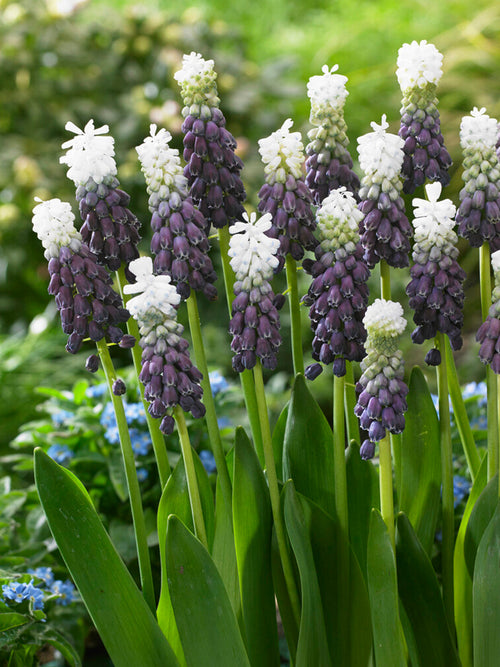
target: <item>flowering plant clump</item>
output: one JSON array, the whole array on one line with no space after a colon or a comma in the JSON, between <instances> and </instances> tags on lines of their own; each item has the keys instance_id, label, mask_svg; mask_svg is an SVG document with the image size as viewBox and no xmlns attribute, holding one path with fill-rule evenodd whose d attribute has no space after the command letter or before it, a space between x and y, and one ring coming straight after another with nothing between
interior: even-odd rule
<instances>
[{"instance_id":1,"label":"flowering plant clump","mask_svg":"<svg viewBox=\"0 0 500 667\"><path fill-rule=\"evenodd\" d=\"M472 247L479 247L485 242L489 242L493 251L500 249L500 165L496 147L499 134L497 120L488 116L484 107L479 110L475 107L469 116L463 116L460 129L460 142L464 153L463 172L464 187L460 193L460 205L457 215L460 236L466 237Z\"/></svg>"},{"instance_id":2,"label":"flowering plant clump","mask_svg":"<svg viewBox=\"0 0 500 667\"><path fill-rule=\"evenodd\" d=\"M348 93L345 87L348 78L336 73L338 65L333 66L330 70L326 64L322 69L323 74L311 77L307 85L307 92L311 102L310 123L316 127L307 132L310 142L306 148L306 183L313 196L313 202L319 206L331 190L344 187L356 196L360 185L358 177L352 168L353 162L347 148L349 142L346 132L347 128L344 118L343 110Z\"/></svg>"},{"instance_id":3,"label":"flowering plant clump","mask_svg":"<svg viewBox=\"0 0 500 667\"><path fill-rule=\"evenodd\" d=\"M442 75L442 55L434 45L423 40L419 43L414 41L399 48L397 63L397 77L403 96L401 111L401 125L399 134L404 141L404 150L405 156L403 165L404 185L404 192L413 193L416 187L423 185L425 180L438 181L445 187L450 181L448 170L452 163L450 155L444 145L444 141L440 126L440 118L437 106L436 87Z\"/></svg>"}]
</instances>

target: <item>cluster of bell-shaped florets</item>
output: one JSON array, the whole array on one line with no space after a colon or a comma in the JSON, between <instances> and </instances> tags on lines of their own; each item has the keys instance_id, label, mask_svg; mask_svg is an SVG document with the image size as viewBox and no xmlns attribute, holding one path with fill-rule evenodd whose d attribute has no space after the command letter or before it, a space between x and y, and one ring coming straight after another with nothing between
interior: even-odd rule
<instances>
[{"instance_id":1,"label":"cluster of bell-shaped florets","mask_svg":"<svg viewBox=\"0 0 500 667\"><path fill-rule=\"evenodd\" d=\"M281 294L275 296L269 281L278 265L276 254L280 241L269 237L267 233L271 226L271 214L266 214L257 220L255 212L250 217L244 212L244 220L236 222L230 229L231 234L230 245L228 253L231 258L230 262L236 278L234 285L235 297L232 304L232 318L229 325L229 330L233 337L231 347L234 353L232 364L235 371L240 372L254 367L259 357L264 368L273 370L277 364L277 353L281 343L280 324L278 309L282 307L284 299Z\"/></svg>"},{"instance_id":2,"label":"cluster of bell-shaped florets","mask_svg":"<svg viewBox=\"0 0 500 667\"><path fill-rule=\"evenodd\" d=\"M338 64L330 69L326 65L322 67L323 74L310 77L306 90L311 101L310 123L315 127L308 132L310 142L306 148L306 183L313 196L314 204L320 205L329 192L340 187L345 187L356 196L360 183L358 177L352 169L353 163L347 147L349 142L346 132L347 128L344 118L344 109L345 101L349 93L346 89L347 77L336 73Z\"/></svg>"},{"instance_id":3,"label":"cluster of bell-shaped florets","mask_svg":"<svg viewBox=\"0 0 500 667\"><path fill-rule=\"evenodd\" d=\"M314 336L312 344L312 355L314 359L325 364L333 363L333 373L340 377L346 373L346 361L361 361L364 355L364 344L366 333L363 321L368 302L368 289L367 282L370 272L363 258L363 250L359 238L359 223L363 216L353 195L344 187L331 191L317 212L317 236L319 243L315 250L316 261L304 260L304 269L312 275L313 280L303 301L305 305L310 306L309 315ZM313 379L320 371L314 363L306 369L306 376Z\"/></svg>"},{"instance_id":4,"label":"cluster of bell-shaped florets","mask_svg":"<svg viewBox=\"0 0 500 667\"><path fill-rule=\"evenodd\" d=\"M151 125L150 134L137 149L149 196L149 208L152 213L151 225L153 230L151 245L151 251L154 256L154 271L156 275L168 273L182 299L188 299L191 289L201 291L210 299L215 299L217 294L214 284L217 278L208 252L210 248L206 232L206 222L202 214L193 204L191 197L188 197L187 180L183 173L178 152L169 146L171 135L164 129L157 130L156 125Z\"/></svg>"},{"instance_id":5,"label":"cluster of bell-shaped florets","mask_svg":"<svg viewBox=\"0 0 500 667\"><path fill-rule=\"evenodd\" d=\"M130 314L123 306L120 296L113 290L110 276L104 267L98 263L97 258L82 241L81 235L74 226L75 219L70 204L55 198L44 202L38 199L39 203L33 208L33 228L45 249L44 255L48 261L48 266L50 277L49 294L53 295L60 314L63 332L68 334L67 351L74 354L79 350L84 339L89 338L96 342L105 338L124 347L132 347L136 340L131 336L125 335L118 325L128 320Z\"/></svg>"},{"instance_id":6,"label":"cluster of bell-shaped florets","mask_svg":"<svg viewBox=\"0 0 500 667\"><path fill-rule=\"evenodd\" d=\"M404 178L403 192L413 193L416 187L423 185L426 180L438 181L444 186L450 182L448 170L452 163L451 157L444 145L444 141L440 126L440 118L437 106L438 101L436 95L437 85L442 75L442 55L434 45L423 40L419 43L414 41L410 44L405 43L398 51L397 68L397 77L403 95L401 111L401 123L399 134L404 140L405 157L402 170Z\"/></svg>"},{"instance_id":7,"label":"cluster of bell-shaped florets","mask_svg":"<svg viewBox=\"0 0 500 667\"><path fill-rule=\"evenodd\" d=\"M184 158L187 164L183 172L188 180L189 194L202 213L208 225L212 224L218 229L240 218L243 212L242 202L247 198L240 174L243 164L240 158L235 154L236 142L233 136L226 128L226 120L220 108L213 60L204 60L200 54L192 52L188 55L184 55L182 68L174 76L181 88L184 106L182 113L185 119L182 128L184 135Z\"/></svg>"},{"instance_id":8,"label":"cluster of bell-shaped florets","mask_svg":"<svg viewBox=\"0 0 500 667\"><path fill-rule=\"evenodd\" d=\"M409 305L415 311L413 319L417 327L412 333L413 342L419 344L435 337L438 331L448 335L452 348L457 351L462 345L461 331L463 324L464 282L466 275L457 260L459 252L457 247L458 237L454 230L455 224L454 217L456 209L451 200L447 199L438 202L442 187L440 183L426 185L427 200L417 198L413 199L414 213L415 242L413 249L414 265L410 269L411 280L406 289L409 299ZM439 365L441 358L439 350L433 348L425 358L430 365Z\"/></svg>"},{"instance_id":9,"label":"cluster of bell-shaped florets","mask_svg":"<svg viewBox=\"0 0 500 667\"><path fill-rule=\"evenodd\" d=\"M203 376L192 363L189 356L189 343L182 337L183 327L177 320L177 307L180 302L180 296L168 275L154 275L152 259L148 257L141 257L131 263L130 270L136 278L136 283L124 287L124 293L137 295L129 300L127 304L131 314L138 322L141 337L139 343L142 348L142 367L139 377L145 388L144 395L149 404L148 409L151 416L162 420L160 426L161 431L167 435L173 432L174 424L172 409L178 405L185 411L191 413L194 418L202 417L205 413L205 408L201 401L203 392L199 383Z\"/></svg>"},{"instance_id":10,"label":"cluster of bell-shaped florets","mask_svg":"<svg viewBox=\"0 0 500 667\"><path fill-rule=\"evenodd\" d=\"M259 141L259 151L265 167L266 182L259 191L259 201L258 210L262 213L270 213L272 217L272 225L268 232L269 236L280 241L277 255L279 263L277 270L281 271L288 253L295 260L301 260L306 250L313 250L316 245L314 234L315 224L314 214L311 208L312 196L303 179L304 149L300 132L289 132L293 123L291 119L287 119L280 129Z\"/></svg>"},{"instance_id":11,"label":"cluster of bell-shaped florets","mask_svg":"<svg viewBox=\"0 0 500 667\"><path fill-rule=\"evenodd\" d=\"M487 241L493 251L500 249L500 165L496 147L499 136L498 121L485 113L485 108L480 109L474 108L470 115L462 118L460 133L460 141L464 156L463 171L464 188L460 192L460 204L457 215L460 236L465 237L473 247L479 247Z\"/></svg>"},{"instance_id":12,"label":"cluster of bell-shaped florets","mask_svg":"<svg viewBox=\"0 0 500 667\"><path fill-rule=\"evenodd\" d=\"M404 381L404 364L402 352L398 348L398 340L407 325L403 315L403 310L400 304L382 299L377 299L367 309L364 320L367 336L365 346L367 354L361 363L362 376L356 386L358 398L354 413L359 417L361 426L368 434L368 438L363 443L360 450L362 458L367 459L374 457L375 443L383 439L388 431L394 434L400 433L404 430L405 422L404 413L407 409L406 397L408 388Z\"/></svg>"},{"instance_id":13,"label":"cluster of bell-shaped florets","mask_svg":"<svg viewBox=\"0 0 500 667\"><path fill-rule=\"evenodd\" d=\"M81 228L82 239L97 256L99 261L111 271L117 270L124 264L126 273L129 262L138 257L137 245L140 239L139 230L140 224L135 215L127 208L130 200L129 195L119 188L116 164L114 158L114 138L106 134L109 130L107 125L94 129L94 121L90 119L83 131L70 121L65 125L66 129L75 133L75 137L61 146L68 151L59 161L69 166L67 176L76 184L76 195L83 224Z\"/></svg>"},{"instance_id":14,"label":"cluster of bell-shaped florets","mask_svg":"<svg viewBox=\"0 0 500 667\"><path fill-rule=\"evenodd\" d=\"M359 205L364 217L360 224L361 243L365 251L364 258L370 268L374 267L377 262L383 259L391 266L401 268L409 265L410 240L412 236L412 229L405 213L405 205L401 195L402 183L400 174L404 156L403 151L403 141L399 136L386 132L388 125L384 114L380 125L371 123L373 131L358 138L358 149L360 166L364 173L359 194L361 201Z\"/></svg>"},{"instance_id":15,"label":"cluster of bell-shaped florets","mask_svg":"<svg viewBox=\"0 0 500 667\"><path fill-rule=\"evenodd\" d=\"M477 332L476 339L481 345L479 352L480 360L485 364L489 364L491 368L496 374L500 374L500 250L496 250L491 256L491 261L494 277L494 288L492 294L492 303L489 309L487 317Z\"/></svg>"}]
</instances>

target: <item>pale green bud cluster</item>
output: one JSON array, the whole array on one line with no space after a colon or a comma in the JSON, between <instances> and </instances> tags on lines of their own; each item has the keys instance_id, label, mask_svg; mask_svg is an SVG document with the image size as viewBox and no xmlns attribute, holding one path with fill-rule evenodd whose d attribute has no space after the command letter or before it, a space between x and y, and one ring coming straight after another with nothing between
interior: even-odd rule
<instances>
[{"instance_id":1,"label":"pale green bud cluster","mask_svg":"<svg viewBox=\"0 0 500 667\"><path fill-rule=\"evenodd\" d=\"M200 53L191 52L188 56L186 53L183 57L182 69L175 73L174 77L181 87L181 94L186 107L183 111L184 116L190 114L206 120L210 119L210 108L219 106L220 100L218 96L216 83L217 75L214 69L214 60L204 60Z\"/></svg>"}]
</instances>

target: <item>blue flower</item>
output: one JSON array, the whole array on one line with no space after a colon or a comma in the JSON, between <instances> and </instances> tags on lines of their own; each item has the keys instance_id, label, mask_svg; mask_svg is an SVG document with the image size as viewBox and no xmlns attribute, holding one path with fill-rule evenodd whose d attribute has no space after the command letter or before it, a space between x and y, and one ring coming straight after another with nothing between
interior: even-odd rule
<instances>
[{"instance_id":1,"label":"blue flower","mask_svg":"<svg viewBox=\"0 0 500 667\"><path fill-rule=\"evenodd\" d=\"M220 372L219 370L214 370L209 373L209 379L212 392L214 396L230 387L229 384Z\"/></svg>"},{"instance_id":2,"label":"blue flower","mask_svg":"<svg viewBox=\"0 0 500 667\"><path fill-rule=\"evenodd\" d=\"M124 408L127 424L135 422L141 425L145 425L147 423L145 410L143 404L138 402L139 403L124 403Z\"/></svg>"},{"instance_id":3,"label":"blue flower","mask_svg":"<svg viewBox=\"0 0 500 667\"><path fill-rule=\"evenodd\" d=\"M143 482L144 481L148 478L149 474L148 470L145 468L138 468L137 471L137 475L139 482Z\"/></svg>"},{"instance_id":4,"label":"blue flower","mask_svg":"<svg viewBox=\"0 0 500 667\"><path fill-rule=\"evenodd\" d=\"M43 609L44 603L43 601L44 595L43 591L33 585L33 579L27 584L25 583L11 582L2 586L2 590L4 598L20 603L25 600L28 600L33 603L33 610L39 610Z\"/></svg>"},{"instance_id":5,"label":"blue flower","mask_svg":"<svg viewBox=\"0 0 500 667\"><path fill-rule=\"evenodd\" d=\"M104 434L106 439L111 444L119 444L120 441L118 428L115 422L115 425L108 428Z\"/></svg>"},{"instance_id":6,"label":"blue flower","mask_svg":"<svg viewBox=\"0 0 500 667\"><path fill-rule=\"evenodd\" d=\"M110 402L105 405L103 409L100 417L100 421L101 425L105 428L116 427L116 420L112 403Z\"/></svg>"},{"instance_id":7,"label":"blue flower","mask_svg":"<svg viewBox=\"0 0 500 667\"><path fill-rule=\"evenodd\" d=\"M204 467L208 474L216 472L216 468L215 459L211 451L205 450L199 451L199 457Z\"/></svg>"},{"instance_id":8,"label":"blue flower","mask_svg":"<svg viewBox=\"0 0 500 667\"><path fill-rule=\"evenodd\" d=\"M89 386L85 392L85 396L92 399L99 398L105 394L107 390L107 384L104 382L98 384Z\"/></svg>"},{"instance_id":9,"label":"blue flower","mask_svg":"<svg viewBox=\"0 0 500 667\"><path fill-rule=\"evenodd\" d=\"M231 426L231 422L229 418L225 416L223 416L217 419L217 421L218 425L220 429L230 428Z\"/></svg>"},{"instance_id":10,"label":"blue flower","mask_svg":"<svg viewBox=\"0 0 500 667\"><path fill-rule=\"evenodd\" d=\"M456 474L453 478L454 502L455 509L459 505L461 501L465 499L469 494L471 486L471 482L465 478Z\"/></svg>"},{"instance_id":11,"label":"blue flower","mask_svg":"<svg viewBox=\"0 0 500 667\"><path fill-rule=\"evenodd\" d=\"M54 444L49 447L47 454L55 461L61 465L66 465L74 456L74 452L65 445L58 444Z\"/></svg>"},{"instance_id":12,"label":"blue flower","mask_svg":"<svg viewBox=\"0 0 500 667\"><path fill-rule=\"evenodd\" d=\"M39 567L34 569L30 568L27 570L29 574L31 574L40 579L44 581L49 588L53 584L54 580L54 575L50 567Z\"/></svg>"},{"instance_id":13,"label":"blue flower","mask_svg":"<svg viewBox=\"0 0 500 667\"><path fill-rule=\"evenodd\" d=\"M487 403L487 388L485 382L475 383L477 382L471 382L466 384L462 391L462 395L464 400L473 397L479 397L478 406L485 406Z\"/></svg>"},{"instance_id":14,"label":"blue flower","mask_svg":"<svg viewBox=\"0 0 500 667\"><path fill-rule=\"evenodd\" d=\"M66 606L75 600L75 588L73 584L68 580L64 582L60 580L55 580L50 588L51 592L59 596L55 603Z\"/></svg>"},{"instance_id":15,"label":"blue flower","mask_svg":"<svg viewBox=\"0 0 500 667\"><path fill-rule=\"evenodd\" d=\"M135 428L131 428L129 431L130 435L132 448L135 455L143 456L148 454L152 443L149 434L142 432Z\"/></svg>"},{"instance_id":16,"label":"blue flower","mask_svg":"<svg viewBox=\"0 0 500 667\"><path fill-rule=\"evenodd\" d=\"M68 410L59 410L51 415L53 422L55 426L59 427L61 426L74 417L74 413Z\"/></svg>"}]
</instances>

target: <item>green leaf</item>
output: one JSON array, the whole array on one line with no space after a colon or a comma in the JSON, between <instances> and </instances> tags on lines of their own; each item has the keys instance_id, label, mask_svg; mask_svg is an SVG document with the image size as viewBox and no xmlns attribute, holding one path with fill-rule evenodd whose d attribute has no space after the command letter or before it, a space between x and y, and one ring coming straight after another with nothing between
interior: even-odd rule
<instances>
[{"instance_id":1,"label":"green leaf","mask_svg":"<svg viewBox=\"0 0 500 667\"><path fill-rule=\"evenodd\" d=\"M497 498L496 509L483 535L477 552L473 583L473 624L474 646L474 667L487 667L498 664L500 653L500 515L500 502Z\"/></svg>"},{"instance_id":2,"label":"green leaf","mask_svg":"<svg viewBox=\"0 0 500 667\"><path fill-rule=\"evenodd\" d=\"M477 500L471 512L465 535L464 544L464 550L465 560L470 577L473 578L477 551L483 535L495 511L498 498L498 473L488 483Z\"/></svg>"},{"instance_id":3,"label":"green leaf","mask_svg":"<svg viewBox=\"0 0 500 667\"><path fill-rule=\"evenodd\" d=\"M281 479L283 468L283 454L284 440L289 408L289 403L287 403L282 410L276 423L272 435L272 444L278 479Z\"/></svg>"},{"instance_id":4,"label":"green leaf","mask_svg":"<svg viewBox=\"0 0 500 667\"><path fill-rule=\"evenodd\" d=\"M367 576L375 655L377 665L387 665L393 667L406 667L405 649L402 639L401 626L399 617L396 566L394 553L385 522L377 509L372 510L368 543Z\"/></svg>"},{"instance_id":5,"label":"green leaf","mask_svg":"<svg viewBox=\"0 0 500 667\"><path fill-rule=\"evenodd\" d=\"M275 531L273 526L271 561L274 588L286 639L291 659L291 663L295 665L295 659L299 634L299 630L289 595L286 581L284 576L278 544ZM283 503L284 497L282 492L280 500L282 516L283 514ZM298 572L295 577L297 590L299 588L298 581ZM293 553L289 549L290 559L294 561Z\"/></svg>"},{"instance_id":6,"label":"green leaf","mask_svg":"<svg viewBox=\"0 0 500 667\"><path fill-rule=\"evenodd\" d=\"M379 507L379 485L378 476L373 464L369 461L362 460L360 456L360 446L355 442L351 442L348 448L346 456L346 468L348 499L348 509L350 542L362 571L366 576L367 547L371 513L372 507Z\"/></svg>"},{"instance_id":7,"label":"green leaf","mask_svg":"<svg viewBox=\"0 0 500 667\"><path fill-rule=\"evenodd\" d=\"M66 564L115 667L129 667L137 664L143 667L174 666L179 664L144 599L114 548L99 518L83 485L73 474L56 463L38 448L35 452L35 479L42 506L46 514L50 528Z\"/></svg>"},{"instance_id":8,"label":"green leaf","mask_svg":"<svg viewBox=\"0 0 500 667\"><path fill-rule=\"evenodd\" d=\"M427 554L430 555L433 544L440 502L441 472L439 422L425 378L420 368L414 367L411 373L407 400L408 410L405 416L406 425L402 435L401 458L401 492L399 507L408 517L417 535Z\"/></svg>"},{"instance_id":9,"label":"green leaf","mask_svg":"<svg viewBox=\"0 0 500 667\"><path fill-rule=\"evenodd\" d=\"M110 480L117 495L122 502L126 501L128 497L127 481L123 462L123 458L120 450L115 448L111 452L107 460L108 471Z\"/></svg>"},{"instance_id":10,"label":"green leaf","mask_svg":"<svg viewBox=\"0 0 500 667\"><path fill-rule=\"evenodd\" d=\"M52 628L47 628L43 633L43 637L44 643L48 643L58 650L63 656L67 664L71 667L80 667L82 663L81 662L80 657L74 646L70 642L62 633Z\"/></svg>"},{"instance_id":11,"label":"green leaf","mask_svg":"<svg viewBox=\"0 0 500 667\"><path fill-rule=\"evenodd\" d=\"M330 657L322 608L320 590L314 562L313 553L303 509L294 487L292 479L283 488L284 500L284 513L287 530L297 563L300 575L302 599L302 608L297 651L294 663L297 667L307 667L311 665L321 665L326 667L332 664Z\"/></svg>"},{"instance_id":12,"label":"green leaf","mask_svg":"<svg viewBox=\"0 0 500 667\"><path fill-rule=\"evenodd\" d=\"M409 622L405 630L411 629L412 637L407 638L408 644L416 646L415 667L459 667L460 664L447 622L439 585L430 560L418 539L408 518L401 512L397 518L396 558L399 595Z\"/></svg>"},{"instance_id":13,"label":"green leaf","mask_svg":"<svg viewBox=\"0 0 500 667\"><path fill-rule=\"evenodd\" d=\"M15 628L31 622L31 618L27 615L15 612L7 612L3 613L0 613L0 632L5 632L13 628Z\"/></svg>"},{"instance_id":14,"label":"green leaf","mask_svg":"<svg viewBox=\"0 0 500 667\"><path fill-rule=\"evenodd\" d=\"M312 500L331 516L335 516L334 479L333 437L331 429L323 413L307 387L304 377L300 374L296 377L291 396L284 440L283 463L283 480L293 479L296 490Z\"/></svg>"},{"instance_id":15,"label":"green leaf","mask_svg":"<svg viewBox=\"0 0 500 667\"><path fill-rule=\"evenodd\" d=\"M222 580L215 564L204 547L182 523L176 516L171 515L168 520L166 553L169 588L178 628L189 667L205 667L211 665L250 667L236 618Z\"/></svg>"},{"instance_id":16,"label":"green leaf","mask_svg":"<svg viewBox=\"0 0 500 667\"><path fill-rule=\"evenodd\" d=\"M463 667L473 667L473 642L472 637L473 625L472 620L473 616L472 599L472 581L465 562L464 543L467 526L472 510L487 482L487 456L485 455L482 460L469 496L460 525L455 544L454 557L454 596L455 624L459 654Z\"/></svg>"}]
</instances>

